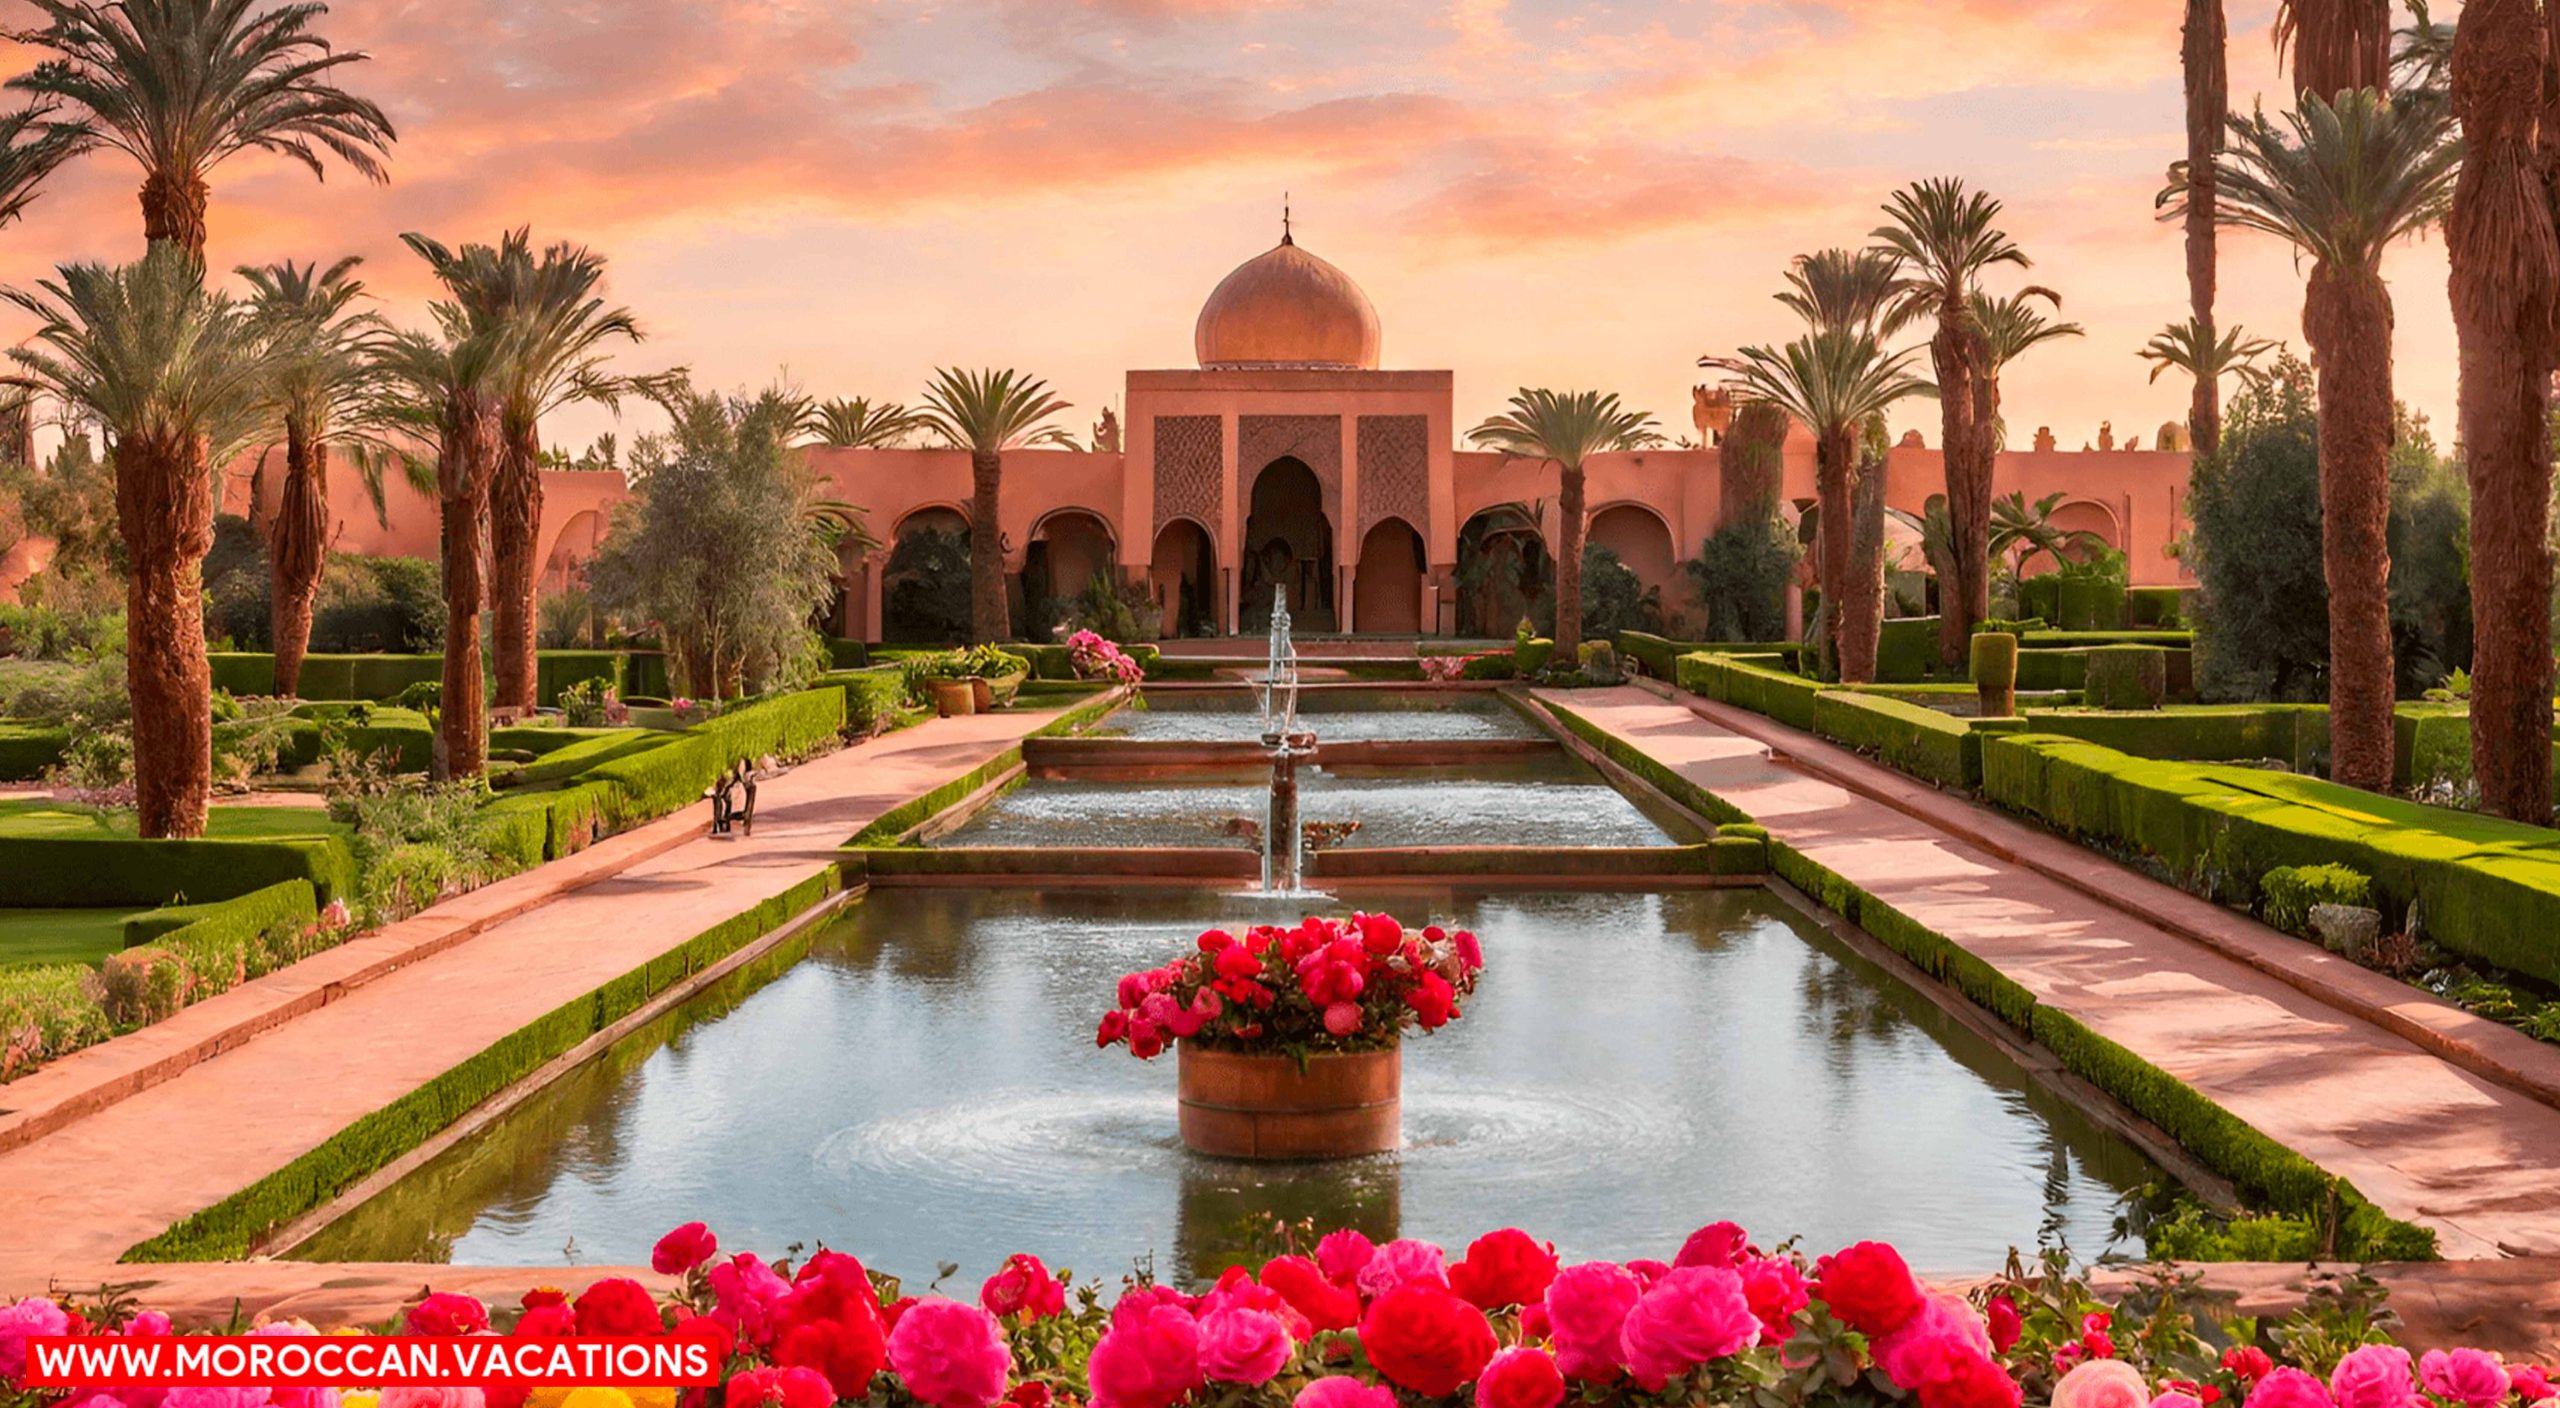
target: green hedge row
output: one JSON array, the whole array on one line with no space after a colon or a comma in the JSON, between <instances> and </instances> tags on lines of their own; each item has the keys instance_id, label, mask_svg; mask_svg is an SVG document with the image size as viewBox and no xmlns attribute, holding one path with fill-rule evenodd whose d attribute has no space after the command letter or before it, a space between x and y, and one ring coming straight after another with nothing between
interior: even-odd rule
<instances>
[{"instance_id":1,"label":"green hedge row","mask_svg":"<svg viewBox=\"0 0 2560 1408\"><path fill-rule=\"evenodd\" d=\"M1678 658L1691 653L1778 655L1792 662L1801 650L1799 645L1787 642L1753 643L1681 642L1644 632L1628 630L1619 632L1616 638L1619 654L1641 667L1644 674L1666 681L1675 681Z\"/></svg>"},{"instance_id":2,"label":"green hedge row","mask_svg":"<svg viewBox=\"0 0 2560 1408\"><path fill-rule=\"evenodd\" d=\"M533 762L511 768L491 768L491 784L502 789L540 785L564 780L605 762L663 746L679 735L665 732L629 728L612 730L599 736L573 737L569 743L544 754ZM498 746L493 734L492 747Z\"/></svg>"},{"instance_id":3,"label":"green hedge row","mask_svg":"<svg viewBox=\"0 0 2560 1408\"><path fill-rule=\"evenodd\" d=\"M1685 691L1744 708L1809 732L1814 728L1814 703L1823 690L1819 682L1777 667L1781 656L1728 656L1698 653L1681 657L1677 664L1677 686Z\"/></svg>"},{"instance_id":4,"label":"green hedge row","mask_svg":"<svg viewBox=\"0 0 2560 1408\"><path fill-rule=\"evenodd\" d=\"M2188 628L2195 618L2194 604L2200 589L2189 587L2134 587L2127 593L2129 625L2137 629L2179 630Z\"/></svg>"},{"instance_id":5,"label":"green hedge row","mask_svg":"<svg viewBox=\"0 0 2560 1408\"><path fill-rule=\"evenodd\" d=\"M2049 650L2082 649L2113 645L2146 645L2177 649L2191 648L2194 642L2194 632L2180 629L2068 630L2031 630L2021 635L2021 649L2026 650Z\"/></svg>"},{"instance_id":6,"label":"green hedge row","mask_svg":"<svg viewBox=\"0 0 2560 1408\"><path fill-rule=\"evenodd\" d=\"M862 641L829 636L825 642L832 670L852 670L867 667L871 662L867 645Z\"/></svg>"},{"instance_id":7,"label":"green hedge row","mask_svg":"<svg viewBox=\"0 0 2560 1408\"><path fill-rule=\"evenodd\" d=\"M659 747L605 761L578 775L582 782L605 785L601 817L608 830L618 830L668 814L698 799L723 771L739 760L769 753L787 756L804 754L842 735L845 721L845 692L840 688L818 688L749 703L687 729Z\"/></svg>"},{"instance_id":8,"label":"green hedge row","mask_svg":"<svg viewBox=\"0 0 2560 1408\"><path fill-rule=\"evenodd\" d=\"M2261 876L2281 866L2342 864L2373 878L2380 907L2395 911L2418 902L2426 935L2449 949L2550 982L2560 982L2560 832L2410 803L2297 775L2207 763L2146 760L2072 738L2024 733L1987 743L1984 758L1984 794L2063 833L2155 855L2186 883L2224 902L2253 903Z\"/></svg>"},{"instance_id":9,"label":"green hedge row","mask_svg":"<svg viewBox=\"0 0 2560 1408\"><path fill-rule=\"evenodd\" d=\"M2029 709L2022 712L2029 731L2073 737L2143 758L2200 761L2280 760L2301 771L2329 747L2325 706L2285 704L2183 706L2159 711L2111 712Z\"/></svg>"},{"instance_id":10,"label":"green hedge row","mask_svg":"<svg viewBox=\"0 0 2560 1408\"><path fill-rule=\"evenodd\" d=\"M1878 758L1896 769L1944 787L1970 789L1980 786L1983 737L1989 733L2023 731L2026 723L2018 719L1968 719L1899 699L1846 689L1824 691L1814 698L1814 733Z\"/></svg>"},{"instance_id":11,"label":"green hedge row","mask_svg":"<svg viewBox=\"0 0 2560 1408\"><path fill-rule=\"evenodd\" d=\"M7 903L16 908L99 908L121 905L147 907L231 899L290 881L307 882L321 902L355 893L356 863L351 844L342 837L317 834L309 837L242 839L141 840L129 837L82 835L24 835L0 837L0 873L12 876Z\"/></svg>"},{"instance_id":12,"label":"green hedge row","mask_svg":"<svg viewBox=\"0 0 2560 1408\"><path fill-rule=\"evenodd\" d=\"M634 970L555 1009L337 1133L326 1142L252 1185L130 1249L120 1258L127 1262L231 1260L248 1255L276 1228L325 1203L452 1124L468 1111L643 1006L648 1001L823 902L838 890L838 874L831 866L768 901L705 931Z\"/></svg>"},{"instance_id":13,"label":"green hedge row","mask_svg":"<svg viewBox=\"0 0 2560 1408\"><path fill-rule=\"evenodd\" d=\"M1936 672L1940 618L1935 616L1887 619L1881 624L1875 675L1880 682L1916 682L1927 678Z\"/></svg>"},{"instance_id":14,"label":"green hedge row","mask_svg":"<svg viewBox=\"0 0 2560 1408\"><path fill-rule=\"evenodd\" d=\"M443 664L441 655L311 655L305 657L299 684L300 697L310 700L373 701L391 699L412 683L441 681ZM590 678L612 679L624 696L664 697L668 686L664 657L654 652L610 651L537 651L537 698L543 706L555 705L561 690ZM274 692L274 655L264 652L211 652L212 685L235 695L268 696Z\"/></svg>"},{"instance_id":15,"label":"green hedge row","mask_svg":"<svg viewBox=\"0 0 2560 1408\"><path fill-rule=\"evenodd\" d=\"M69 739L68 730L40 724L0 722L0 781L25 781L39 778L59 761Z\"/></svg>"},{"instance_id":16,"label":"green hedge row","mask_svg":"<svg viewBox=\"0 0 2560 1408\"><path fill-rule=\"evenodd\" d=\"M225 900L196 904L164 907L127 917L122 930L126 948L153 943L170 946L203 940L229 945L244 942L279 924L306 925L316 921L319 906L312 885L305 880L288 880Z\"/></svg>"}]
</instances>

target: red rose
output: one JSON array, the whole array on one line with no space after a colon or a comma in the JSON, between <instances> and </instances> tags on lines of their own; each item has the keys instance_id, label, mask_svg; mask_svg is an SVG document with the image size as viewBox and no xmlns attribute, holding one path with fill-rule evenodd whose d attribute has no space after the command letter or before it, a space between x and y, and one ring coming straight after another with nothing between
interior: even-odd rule
<instances>
[{"instance_id":1,"label":"red rose","mask_svg":"<svg viewBox=\"0 0 2560 1408\"><path fill-rule=\"evenodd\" d=\"M529 1338L569 1337L578 1333L574 1311L563 1302L535 1306L522 1315L511 1333L516 1337Z\"/></svg>"},{"instance_id":2,"label":"red rose","mask_svg":"<svg viewBox=\"0 0 2560 1408\"><path fill-rule=\"evenodd\" d=\"M731 1378L725 1388L725 1408L832 1408L836 1394L825 1377L810 1369L802 1367L767 1367L745 1371Z\"/></svg>"},{"instance_id":3,"label":"red rose","mask_svg":"<svg viewBox=\"0 0 2560 1408\"><path fill-rule=\"evenodd\" d=\"M664 1325L658 1305L648 1291L638 1283L627 1278L610 1278L593 1283L575 1302L575 1323L581 1335L629 1336L662 1334Z\"/></svg>"},{"instance_id":4,"label":"red rose","mask_svg":"<svg viewBox=\"0 0 2560 1408\"><path fill-rule=\"evenodd\" d=\"M1897 1250L1881 1242L1861 1242L1818 1261L1815 1292L1835 1317L1872 1339L1900 1327L1920 1312L1925 1303L1924 1293Z\"/></svg>"},{"instance_id":5,"label":"red rose","mask_svg":"<svg viewBox=\"0 0 2560 1408\"><path fill-rule=\"evenodd\" d=\"M1371 955L1381 957L1394 953L1402 944L1403 932L1400 922L1391 916L1363 914L1356 917L1355 921L1360 931L1362 947Z\"/></svg>"},{"instance_id":6,"label":"red rose","mask_svg":"<svg viewBox=\"0 0 2560 1408\"><path fill-rule=\"evenodd\" d=\"M728 1327L712 1317L704 1315L688 1315L676 1323L670 1333L675 1337L708 1341L715 1347L715 1364L725 1364L735 1351L735 1337Z\"/></svg>"},{"instance_id":7,"label":"red rose","mask_svg":"<svg viewBox=\"0 0 2560 1408\"><path fill-rule=\"evenodd\" d=\"M1062 1314L1065 1308L1064 1286L1054 1278L1036 1256L1016 1254L982 1284L979 1300L983 1309L999 1318L1018 1316L1028 1321Z\"/></svg>"},{"instance_id":8,"label":"red rose","mask_svg":"<svg viewBox=\"0 0 2560 1408\"><path fill-rule=\"evenodd\" d=\"M2264 1351L2252 1346L2235 1346L2224 1353L2220 1362L2223 1367L2245 1383L2254 1384L2268 1375L2275 1367L2271 1358Z\"/></svg>"},{"instance_id":9,"label":"red rose","mask_svg":"<svg viewBox=\"0 0 2560 1408\"><path fill-rule=\"evenodd\" d=\"M536 1287L525 1292L520 1299L520 1306L526 1310L533 1310L548 1306L566 1306L568 1299L564 1291L550 1287Z\"/></svg>"},{"instance_id":10,"label":"red rose","mask_svg":"<svg viewBox=\"0 0 2560 1408\"><path fill-rule=\"evenodd\" d=\"M1278 1294L1317 1331L1350 1329L1359 1323L1361 1308L1357 1292L1331 1282L1313 1261L1297 1256L1280 1256L1265 1264L1261 1274L1262 1286Z\"/></svg>"},{"instance_id":11,"label":"red rose","mask_svg":"<svg viewBox=\"0 0 2560 1408\"><path fill-rule=\"evenodd\" d=\"M696 1220L673 1229L658 1241L653 1249L651 1263L653 1270L663 1275L681 1275L710 1260L717 1250L717 1240L705 1223Z\"/></svg>"},{"instance_id":12,"label":"red rose","mask_svg":"<svg viewBox=\"0 0 2560 1408\"><path fill-rule=\"evenodd\" d=\"M1053 1408L1054 1392L1050 1385L1039 1380L1027 1379L1015 1385L1003 1401L1013 1408Z\"/></svg>"},{"instance_id":13,"label":"red rose","mask_svg":"<svg viewBox=\"0 0 2560 1408\"><path fill-rule=\"evenodd\" d=\"M1558 1269L1558 1259L1551 1244L1540 1243L1518 1228L1507 1228L1483 1235L1468 1246L1464 1259L1448 1268L1449 1285L1458 1295L1481 1308L1490 1310L1539 1302Z\"/></svg>"},{"instance_id":14,"label":"red rose","mask_svg":"<svg viewBox=\"0 0 2560 1408\"><path fill-rule=\"evenodd\" d=\"M872 1381L886 1362L886 1341L877 1294L859 1260L842 1253L820 1250L802 1264L782 1311L784 1329L771 1357L777 1365L809 1367L824 1375L841 1399L866 1398Z\"/></svg>"},{"instance_id":15,"label":"red rose","mask_svg":"<svg viewBox=\"0 0 2560 1408\"><path fill-rule=\"evenodd\" d=\"M1372 1303L1361 1324L1360 1339L1373 1364L1391 1383L1429 1397L1446 1397L1477 1377L1496 1351L1496 1338L1483 1312L1436 1282L1420 1280L1406 1283Z\"/></svg>"},{"instance_id":16,"label":"red rose","mask_svg":"<svg viewBox=\"0 0 2560 1408\"><path fill-rule=\"evenodd\" d=\"M1729 1221L1719 1221L1698 1229L1687 1238L1673 1260L1674 1268L1698 1266L1733 1268L1749 1245L1747 1234L1739 1225Z\"/></svg>"},{"instance_id":17,"label":"red rose","mask_svg":"<svg viewBox=\"0 0 2560 1408\"><path fill-rule=\"evenodd\" d=\"M2006 1355L2023 1334L2023 1320L2014 1300L2006 1294L1992 1297L1986 1308L1985 1317L1989 1337L1995 1353Z\"/></svg>"},{"instance_id":18,"label":"red rose","mask_svg":"<svg viewBox=\"0 0 2560 1408\"><path fill-rule=\"evenodd\" d=\"M411 1335L446 1337L464 1336L485 1331L490 1327L487 1306L475 1298L460 1293L431 1293L407 1313L406 1330Z\"/></svg>"},{"instance_id":19,"label":"red rose","mask_svg":"<svg viewBox=\"0 0 2560 1408\"><path fill-rule=\"evenodd\" d=\"M1967 1354L1954 1363L1946 1376L1919 1389L1920 1408L2019 1408L2023 1397L2018 1385L2000 1365L1978 1354Z\"/></svg>"},{"instance_id":20,"label":"red rose","mask_svg":"<svg viewBox=\"0 0 2560 1408\"><path fill-rule=\"evenodd\" d=\"M1406 993L1406 1002L1415 1013L1419 1024L1427 1031L1445 1024L1456 1012L1454 987L1436 973L1425 972Z\"/></svg>"},{"instance_id":21,"label":"red rose","mask_svg":"<svg viewBox=\"0 0 2560 1408\"><path fill-rule=\"evenodd\" d=\"M1476 1408L1558 1408L1565 1396L1565 1381L1556 1363L1546 1351L1532 1347L1515 1347L1497 1354L1484 1369L1475 1394Z\"/></svg>"}]
</instances>

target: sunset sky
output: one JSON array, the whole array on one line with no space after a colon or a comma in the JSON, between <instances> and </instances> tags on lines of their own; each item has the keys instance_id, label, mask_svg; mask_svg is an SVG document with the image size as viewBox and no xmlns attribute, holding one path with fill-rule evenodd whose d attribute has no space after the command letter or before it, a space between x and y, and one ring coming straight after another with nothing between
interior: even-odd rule
<instances>
[{"instance_id":1,"label":"sunset sky","mask_svg":"<svg viewBox=\"0 0 2560 1408\"><path fill-rule=\"evenodd\" d=\"M2153 197L2183 146L2175 0L868 0L340 0L324 32L373 56L346 83L384 103L401 131L388 187L245 157L214 172L210 254L217 266L360 253L395 319L417 322L427 283L397 232L486 240L511 224L593 244L612 257L611 291L652 333L630 366L686 365L714 386L762 385L782 371L811 394L913 397L936 363L1011 364L1049 377L1072 402L1080 436L1129 368L1188 367L1198 304L1227 269L1274 243L1286 189L1302 243L1361 280L1382 313L1386 366L1456 369L1461 420L1488 414L1518 384L1615 389L1684 432L1696 357L1795 331L1771 295L1791 254L1865 240L1890 189L1919 176L1958 174L2005 199L2008 227L2090 336L2036 351L2005 382L2014 444L2045 423L2075 449L2106 419L2146 443L2187 397L2175 376L2151 386L2134 350L2185 307L2178 233L2154 220ZM110 152L59 175L25 222L0 234L0 280L24 284L63 260L138 255L137 171ZM2401 394L2446 425L2453 394L2453 348L2440 243L2393 253ZM2299 344L2300 272L2269 238L2225 232L2223 318ZM2274 86L2270 0L2230 0L2234 104ZM547 429L577 446L612 420L584 411ZM1934 406L1912 402L1896 420L1937 438Z\"/></svg>"}]
</instances>

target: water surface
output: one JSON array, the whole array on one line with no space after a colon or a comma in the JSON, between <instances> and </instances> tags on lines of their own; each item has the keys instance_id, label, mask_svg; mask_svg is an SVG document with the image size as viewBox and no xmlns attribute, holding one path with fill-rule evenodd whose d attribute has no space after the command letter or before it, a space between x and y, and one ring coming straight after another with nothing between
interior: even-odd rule
<instances>
[{"instance_id":1,"label":"water surface","mask_svg":"<svg viewBox=\"0 0 2560 1408\"><path fill-rule=\"evenodd\" d=\"M1299 717L1325 741L1433 741L1540 738L1547 735L1499 698L1487 692L1451 691L1325 690L1301 693ZM1202 742L1259 739L1264 716L1250 689L1218 692L1150 692L1147 709L1122 709L1093 731L1093 736L1115 736L1138 740Z\"/></svg>"}]
</instances>

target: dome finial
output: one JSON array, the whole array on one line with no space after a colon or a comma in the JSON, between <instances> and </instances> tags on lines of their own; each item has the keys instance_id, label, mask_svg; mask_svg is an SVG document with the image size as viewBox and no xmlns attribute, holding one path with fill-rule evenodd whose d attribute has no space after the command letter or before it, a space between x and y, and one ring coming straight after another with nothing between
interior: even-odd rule
<instances>
[{"instance_id":1,"label":"dome finial","mask_svg":"<svg viewBox=\"0 0 2560 1408\"><path fill-rule=\"evenodd\" d=\"M1283 230L1282 245L1293 245L1292 221L1289 192L1284 191Z\"/></svg>"}]
</instances>

